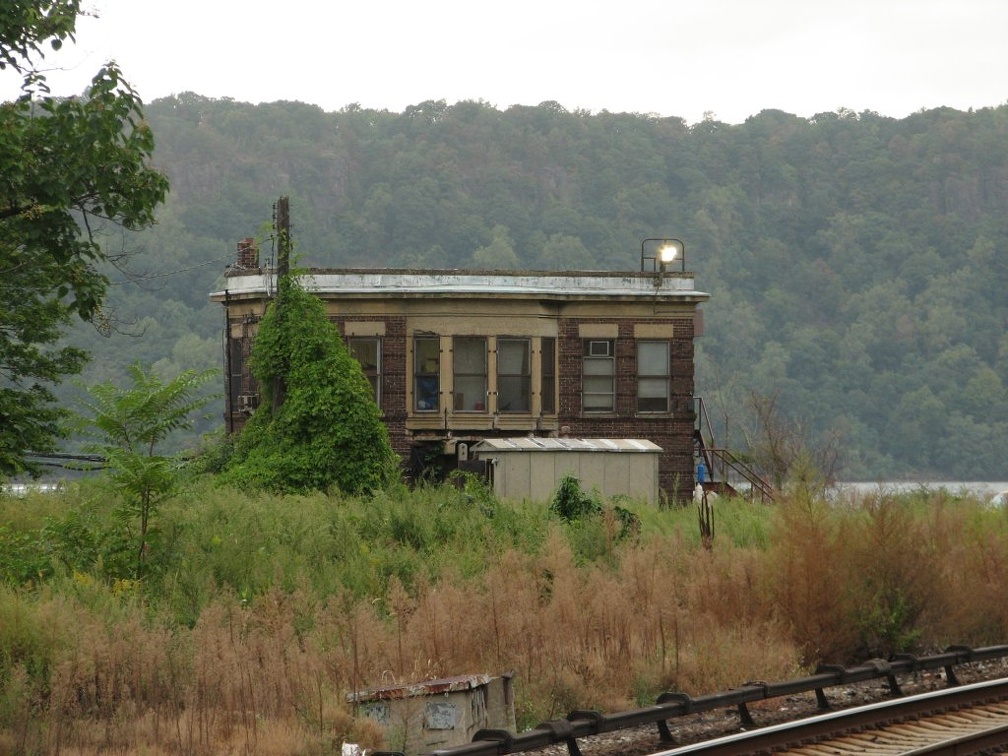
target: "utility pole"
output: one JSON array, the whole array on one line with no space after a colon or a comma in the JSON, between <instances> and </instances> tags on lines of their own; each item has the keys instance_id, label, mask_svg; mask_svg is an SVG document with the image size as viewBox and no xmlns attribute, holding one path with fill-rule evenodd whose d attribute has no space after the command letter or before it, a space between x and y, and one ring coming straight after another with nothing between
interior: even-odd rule
<instances>
[{"instance_id":1,"label":"utility pole","mask_svg":"<svg viewBox=\"0 0 1008 756\"><path fill-rule=\"evenodd\" d=\"M277 273L279 279L287 275L289 271L290 246L290 230L289 199L286 195L277 200L275 215L275 227L278 237L278 266Z\"/></svg>"},{"instance_id":2,"label":"utility pole","mask_svg":"<svg viewBox=\"0 0 1008 756\"><path fill-rule=\"evenodd\" d=\"M277 323L283 323L282 306L283 308L282 295L285 280L289 272L290 246L290 229L289 200L288 196L281 196L275 206L274 226L277 236L277 294L274 304ZM278 375L273 378L272 397L272 410L275 415L284 401L286 387L283 376Z\"/></svg>"}]
</instances>

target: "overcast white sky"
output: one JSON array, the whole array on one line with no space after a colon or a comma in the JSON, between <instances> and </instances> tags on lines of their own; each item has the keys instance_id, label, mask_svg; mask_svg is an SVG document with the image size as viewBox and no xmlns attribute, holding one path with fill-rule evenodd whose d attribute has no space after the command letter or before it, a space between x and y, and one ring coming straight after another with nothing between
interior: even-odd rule
<instances>
[{"instance_id":1,"label":"overcast white sky","mask_svg":"<svg viewBox=\"0 0 1008 756\"><path fill-rule=\"evenodd\" d=\"M48 74L54 94L79 93L104 59L115 59L144 101L188 91L252 103L298 99L334 112L350 103L397 112L426 100L481 100L500 109L555 100L567 108L676 115L693 124L710 112L719 120L738 124L763 109L776 108L805 117L842 108L901 117L924 108L948 106L963 110L1008 103L1008 0L577 0L513 0L491 4L459 0L83 0L98 17L79 20L77 44L46 60L66 70ZM16 95L19 79L10 71L0 72L3 100Z\"/></svg>"}]
</instances>

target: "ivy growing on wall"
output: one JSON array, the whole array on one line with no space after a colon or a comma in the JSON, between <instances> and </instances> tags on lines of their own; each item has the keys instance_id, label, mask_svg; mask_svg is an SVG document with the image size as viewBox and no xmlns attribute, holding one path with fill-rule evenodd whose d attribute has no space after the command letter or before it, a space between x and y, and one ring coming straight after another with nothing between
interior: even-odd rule
<instances>
[{"instance_id":1,"label":"ivy growing on wall","mask_svg":"<svg viewBox=\"0 0 1008 756\"><path fill-rule=\"evenodd\" d=\"M277 295L260 324L251 356L251 369L261 388L262 402L242 431L224 479L235 484L281 492L328 491L335 488L346 494L366 493L387 485L396 474L398 459L392 447L369 383L356 360L350 355L336 326L327 319L322 301L304 289L295 274L281 278Z\"/></svg>"}]
</instances>

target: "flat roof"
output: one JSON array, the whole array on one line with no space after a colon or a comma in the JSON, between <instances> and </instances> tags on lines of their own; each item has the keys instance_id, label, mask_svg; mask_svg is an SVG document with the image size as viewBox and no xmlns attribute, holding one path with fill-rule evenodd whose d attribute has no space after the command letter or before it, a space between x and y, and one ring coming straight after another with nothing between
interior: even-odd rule
<instances>
[{"instance_id":1,"label":"flat roof","mask_svg":"<svg viewBox=\"0 0 1008 756\"><path fill-rule=\"evenodd\" d=\"M385 700L404 699L419 696L443 695L447 693L472 690L490 683L492 679L488 674L476 674L472 675L462 675L421 682L392 685L347 694L347 701L361 703Z\"/></svg>"},{"instance_id":2,"label":"flat roof","mask_svg":"<svg viewBox=\"0 0 1008 756\"><path fill-rule=\"evenodd\" d=\"M308 270L302 276L306 289L322 296L331 295L345 297L372 298L377 296L426 297L436 296L469 298L484 296L506 297L593 298L652 298L656 296L696 302L709 300L711 294L695 290L694 274L686 272L629 272L573 271L567 272L369 269L347 269L343 270ZM271 268L228 271L224 290L211 293L212 301L223 301L227 298L248 298L271 297L276 291L276 271Z\"/></svg>"},{"instance_id":3,"label":"flat roof","mask_svg":"<svg viewBox=\"0 0 1008 756\"><path fill-rule=\"evenodd\" d=\"M608 452L639 453L643 452L660 453L663 449L648 439L620 439L598 438L581 439L571 438L543 438L522 436L524 437L494 438L484 439L472 446L470 451L513 452L544 452L555 451Z\"/></svg>"}]
</instances>

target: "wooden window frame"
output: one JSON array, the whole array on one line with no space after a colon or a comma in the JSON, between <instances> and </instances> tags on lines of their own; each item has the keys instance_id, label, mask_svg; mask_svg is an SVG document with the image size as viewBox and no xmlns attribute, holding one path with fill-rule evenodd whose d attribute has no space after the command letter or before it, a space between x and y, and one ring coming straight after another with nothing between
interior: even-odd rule
<instances>
[{"instance_id":1,"label":"wooden window frame","mask_svg":"<svg viewBox=\"0 0 1008 756\"><path fill-rule=\"evenodd\" d=\"M454 336L452 342L452 377L453 407L455 412L470 413L488 413L489 382L488 367L488 338L484 336ZM464 345L478 343L482 346L482 365L473 370L473 365L462 364L460 369Z\"/></svg>"},{"instance_id":2,"label":"wooden window frame","mask_svg":"<svg viewBox=\"0 0 1008 756\"><path fill-rule=\"evenodd\" d=\"M584 338L582 342L582 410L586 413L613 413L616 408L616 379L615 358L616 340L605 338ZM608 397L610 401L603 403L598 403L589 399ZM608 388L603 391L604 384L608 384Z\"/></svg>"},{"instance_id":3,"label":"wooden window frame","mask_svg":"<svg viewBox=\"0 0 1008 756\"><path fill-rule=\"evenodd\" d=\"M530 414L532 410L532 338L524 337L505 336L496 338L497 366L496 384L497 407L499 412L509 414ZM507 344L520 344L524 346L523 367L522 372L503 372L502 367L506 360L502 358ZM517 399L524 399L524 406L515 409L502 405L502 398L506 399L505 392L502 388L505 382L515 382L518 386Z\"/></svg>"},{"instance_id":4,"label":"wooden window frame","mask_svg":"<svg viewBox=\"0 0 1008 756\"><path fill-rule=\"evenodd\" d=\"M636 400L637 412L643 414L666 414L670 411L671 403L671 344L668 340L656 339L639 339L637 343L637 383ZM657 365L662 360L645 359L642 355L642 349L659 346L664 349L664 368L662 372L643 372L642 367L645 362L653 362Z\"/></svg>"},{"instance_id":5,"label":"wooden window frame","mask_svg":"<svg viewBox=\"0 0 1008 756\"><path fill-rule=\"evenodd\" d=\"M413 336L413 393L412 404L415 412L427 414L440 412L440 339L436 336ZM433 344L434 352L431 356L429 348L422 349L421 345L428 346Z\"/></svg>"},{"instance_id":6,"label":"wooden window frame","mask_svg":"<svg viewBox=\"0 0 1008 756\"><path fill-rule=\"evenodd\" d=\"M345 340L351 355L360 365L372 388L374 399L377 405L381 407L382 361L382 339L378 336L350 336ZM374 365L369 365L362 361L357 351L357 346L374 344Z\"/></svg>"}]
</instances>

